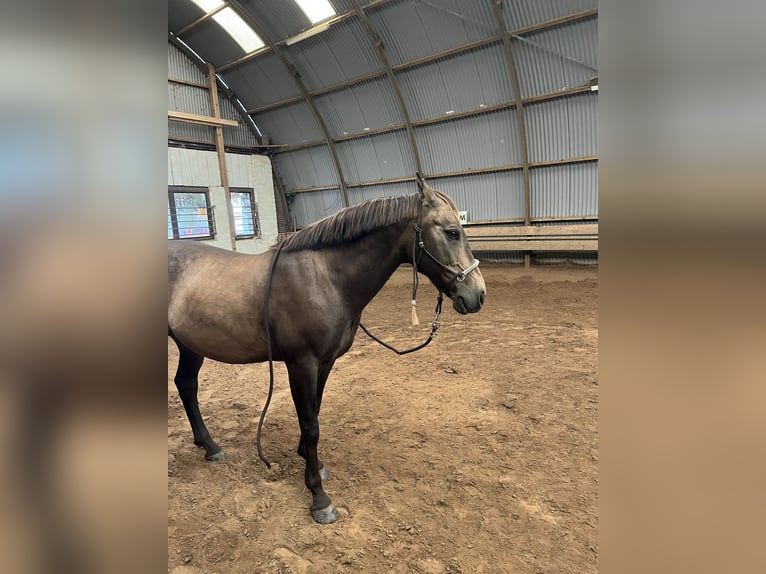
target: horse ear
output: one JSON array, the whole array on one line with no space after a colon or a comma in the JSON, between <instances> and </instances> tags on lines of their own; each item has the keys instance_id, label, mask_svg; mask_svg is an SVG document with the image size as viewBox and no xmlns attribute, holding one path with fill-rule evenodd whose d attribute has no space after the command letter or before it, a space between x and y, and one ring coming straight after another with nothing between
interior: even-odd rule
<instances>
[{"instance_id":1,"label":"horse ear","mask_svg":"<svg viewBox=\"0 0 766 574\"><path fill-rule=\"evenodd\" d=\"M417 182L419 193L424 203L429 203L433 197L432 188L427 184L422 176L419 172L416 172Z\"/></svg>"}]
</instances>

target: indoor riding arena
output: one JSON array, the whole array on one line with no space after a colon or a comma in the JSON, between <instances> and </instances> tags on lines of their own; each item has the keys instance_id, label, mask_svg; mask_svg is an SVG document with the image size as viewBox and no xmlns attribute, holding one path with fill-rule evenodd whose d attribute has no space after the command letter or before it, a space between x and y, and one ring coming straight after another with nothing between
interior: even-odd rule
<instances>
[{"instance_id":1,"label":"indoor riding arena","mask_svg":"<svg viewBox=\"0 0 766 574\"><path fill-rule=\"evenodd\" d=\"M261 0L171 0L168 4L168 573L595 573L598 559L598 307L597 2L589 0ZM424 348L400 355L366 335L358 321L374 336L394 349ZM271 393L269 355L274 362Z\"/></svg>"}]
</instances>

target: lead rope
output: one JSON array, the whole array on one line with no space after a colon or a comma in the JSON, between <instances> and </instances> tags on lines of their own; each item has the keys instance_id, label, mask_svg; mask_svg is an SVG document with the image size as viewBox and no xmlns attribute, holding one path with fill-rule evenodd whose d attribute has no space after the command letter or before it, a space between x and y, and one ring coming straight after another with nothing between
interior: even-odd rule
<instances>
[{"instance_id":1,"label":"lead rope","mask_svg":"<svg viewBox=\"0 0 766 574\"><path fill-rule=\"evenodd\" d=\"M413 284L411 306L411 324L415 326L419 325L419 321L416 310L416 295L419 284L419 281L417 269L417 263L419 258L419 254L417 254L417 250L418 242L416 237L413 241L413 251L412 255L413 259ZM415 227L416 231L419 227Z\"/></svg>"},{"instance_id":2,"label":"lead rope","mask_svg":"<svg viewBox=\"0 0 766 574\"><path fill-rule=\"evenodd\" d=\"M361 322L359 326L367 336L376 342L399 355L403 355L417 351L423 348L429 344L433 338L440 325L439 318L441 313L443 298L443 293L439 291L437 297L437 302L435 310L435 317L431 324L431 330L426 340L421 344L415 347L401 351L386 343L372 334ZM413 225L415 232L413 239L413 284L411 306L412 312L412 324L418 326L419 322L416 311L416 297L419 281L417 267L420 257L425 250L421 235L421 230L418 224ZM422 212L419 216L419 223L422 216ZM418 253L418 246L420 250Z\"/></svg>"},{"instance_id":3,"label":"lead rope","mask_svg":"<svg viewBox=\"0 0 766 574\"><path fill-rule=\"evenodd\" d=\"M280 242L270 264L263 310L264 324L265 329L268 353L269 371L269 389L266 402L262 410L258 426L256 444L259 457L270 470L270 464L263 454L261 444L261 433L266 413L270 404L273 392L274 382L274 375L271 344L269 312L269 299L271 291L274 269L278 258L284 244Z\"/></svg>"},{"instance_id":4,"label":"lead rope","mask_svg":"<svg viewBox=\"0 0 766 574\"><path fill-rule=\"evenodd\" d=\"M429 344L433 338L440 325L439 319L443 300L443 294L440 290L437 297L437 302L435 312L435 317L431 325L431 330L425 342L413 348L401 351L386 343L375 336L362 324L360 322L359 327L362 329L364 333L376 342L394 352L398 355L403 355L417 351L423 348ZM414 303L413 305L413 314L414 312Z\"/></svg>"}]
</instances>

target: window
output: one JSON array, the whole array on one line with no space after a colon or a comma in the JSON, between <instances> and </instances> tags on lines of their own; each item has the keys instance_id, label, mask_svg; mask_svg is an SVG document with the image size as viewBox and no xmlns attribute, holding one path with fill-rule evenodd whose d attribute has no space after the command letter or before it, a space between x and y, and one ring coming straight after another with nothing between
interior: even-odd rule
<instances>
[{"instance_id":1,"label":"window","mask_svg":"<svg viewBox=\"0 0 766 574\"><path fill-rule=\"evenodd\" d=\"M260 237L261 233L258 218L257 205L254 200L254 192L252 189L232 188L230 192L234 218L236 238L251 238Z\"/></svg>"},{"instance_id":2,"label":"window","mask_svg":"<svg viewBox=\"0 0 766 574\"><path fill-rule=\"evenodd\" d=\"M213 208L210 204L207 188L171 187L167 190L169 195L168 220L168 239L212 239L215 235L215 227L213 213Z\"/></svg>"}]
</instances>

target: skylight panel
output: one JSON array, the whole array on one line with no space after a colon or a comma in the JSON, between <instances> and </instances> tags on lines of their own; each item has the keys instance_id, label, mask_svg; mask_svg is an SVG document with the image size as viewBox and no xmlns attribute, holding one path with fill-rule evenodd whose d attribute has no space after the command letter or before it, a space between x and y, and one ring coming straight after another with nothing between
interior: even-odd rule
<instances>
[{"instance_id":1,"label":"skylight panel","mask_svg":"<svg viewBox=\"0 0 766 574\"><path fill-rule=\"evenodd\" d=\"M221 0L191 0L195 4L206 13L207 13L219 7L225 3Z\"/></svg>"},{"instance_id":2,"label":"skylight panel","mask_svg":"<svg viewBox=\"0 0 766 574\"><path fill-rule=\"evenodd\" d=\"M232 38L246 53L252 52L264 46L264 42L261 39L253 30L231 7L226 7L215 14L212 17ZM198 7L208 13L224 5L223 0L192 0Z\"/></svg>"},{"instance_id":3,"label":"skylight panel","mask_svg":"<svg viewBox=\"0 0 766 574\"><path fill-rule=\"evenodd\" d=\"M336 12L327 0L295 0L296 2L312 23L315 24L336 14Z\"/></svg>"},{"instance_id":4,"label":"skylight panel","mask_svg":"<svg viewBox=\"0 0 766 574\"><path fill-rule=\"evenodd\" d=\"M264 42L261 39L253 30L231 7L227 7L213 16L213 18L240 46L246 53L252 52L264 46Z\"/></svg>"}]
</instances>

